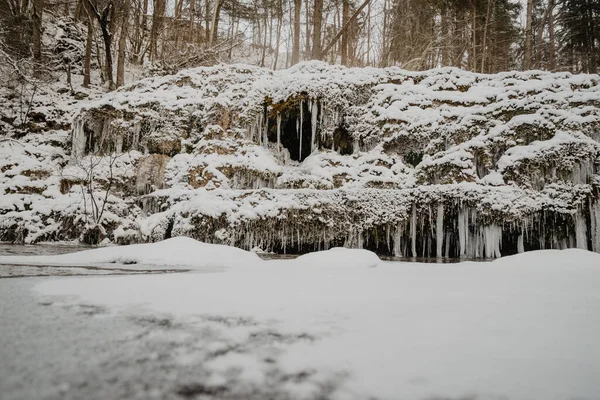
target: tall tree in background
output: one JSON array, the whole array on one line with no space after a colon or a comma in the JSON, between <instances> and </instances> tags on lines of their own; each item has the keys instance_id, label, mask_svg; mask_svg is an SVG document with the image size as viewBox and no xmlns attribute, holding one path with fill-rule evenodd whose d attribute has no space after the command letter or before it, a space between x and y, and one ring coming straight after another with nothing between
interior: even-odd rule
<instances>
[{"instance_id":1,"label":"tall tree in background","mask_svg":"<svg viewBox=\"0 0 600 400\"><path fill-rule=\"evenodd\" d=\"M31 16L33 24L33 35L32 37L33 41L32 45L33 53L33 57L38 65L41 63L42 55L42 17L44 5L44 0L33 0L32 11Z\"/></svg>"},{"instance_id":2,"label":"tall tree in background","mask_svg":"<svg viewBox=\"0 0 600 400\"><path fill-rule=\"evenodd\" d=\"M294 0L294 9L293 32L292 59L291 63L293 65L298 63L300 59L300 36L301 18L301 14L302 0Z\"/></svg>"},{"instance_id":3,"label":"tall tree in background","mask_svg":"<svg viewBox=\"0 0 600 400\"><path fill-rule=\"evenodd\" d=\"M561 53L563 60L563 65L576 72L586 72L590 73L598 71L598 63L600 55L600 0L563 0L559 7L558 22L561 28L559 33L560 41L562 46Z\"/></svg>"},{"instance_id":4,"label":"tall tree in background","mask_svg":"<svg viewBox=\"0 0 600 400\"><path fill-rule=\"evenodd\" d=\"M214 0L213 9L212 21L210 29L209 43L213 43L216 42L218 35L218 27L220 16L220 12L223 4L223 0Z\"/></svg>"},{"instance_id":5,"label":"tall tree in background","mask_svg":"<svg viewBox=\"0 0 600 400\"><path fill-rule=\"evenodd\" d=\"M83 75L83 86L88 87L91 82L91 62L93 41L94 37L93 33L94 29L94 18L91 13L87 4L84 4L83 7L85 9L85 13L87 21L87 31L85 52L84 56Z\"/></svg>"},{"instance_id":6,"label":"tall tree in background","mask_svg":"<svg viewBox=\"0 0 600 400\"><path fill-rule=\"evenodd\" d=\"M113 75L112 41L112 23L114 8L114 2L111 0L102 3L98 0L87 0L88 6L91 13L96 19L98 21L102 34L104 44L105 60L104 72L106 81L110 90L114 90L115 86Z\"/></svg>"},{"instance_id":7,"label":"tall tree in background","mask_svg":"<svg viewBox=\"0 0 600 400\"><path fill-rule=\"evenodd\" d=\"M340 51L341 55L341 65L348 65L348 55L349 35L349 31L350 30L346 29L342 34L341 43L341 47ZM342 27L346 26L350 17L350 7L349 0L342 0Z\"/></svg>"},{"instance_id":8,"label":"tall tree in background","mask_svg":"<svg viewBox=\"0 0 600 400\"><path fill-rule=\"evenodd\" d=\"M153 61L158 60L158 44L159 34L161 33L165 14L166 0L154 0L153 4L152 25L150 35L150 59Z\"/></svg>"},{"instance_id":9,"label":"tall tree in background","mask_svg":"<svg viewBox=\"0 0 600 400\"><path fill-rule=\"evenodd\" d=\"M64 17L67 23L80 24L79 32L84 32L79 41L84 86L90 85L93 67L101 68L101 79L110 89L124 85L128 64L141 65L148 61L157 66L150 73L169 73L185 68L231 60L241 60L272 68L279 68L284 57L286 66L312 58L350 66L373 65L395 65L415 70L449 66L486 73L515 69L569 70L575 72L597 72L600 66L600 0L373 0L369 3L362 0L213 0L0 0L0 46L18 60L25 60L29 68L41 65L42 53L47 59L44 66L51 65L52 51L43 52L44 25Z\"/></svg>"},{"instance_id":10,"label":"tall tree in background","mask_svg":"<svg viewBox=\"0 0 600 400\"><path fill-rule=\"evenodd\" d=\"M129 15L130 1L125 0L120 3L119 13L120 23L120 33L118 45L117 70L117 77L116 86L120 87L124 85L125 81L124 74L125 76L125 62L126 60L125 55L128 30Z\"/></svg>"},{"instance_id":11,"label":"tall tree in background","mask_svg":"<svg viewBox=\"0 0 600 400\"><path fill-rule=\"evenodd\" d=\"M525 44L524 65L525 70L531 69L532 61L532 35L533 13L533 0L527 0L526 22L525 31Z\"/></svg>"},{"instance_id":12,"label":"tall tree in background","mask_svg":"<svg viewBox=\"0 0 600 400\"><path fill-rule=\"evenodd\" d=\"M312 43L312 50L311 55L312 59L322 59L322 50L321 36L322 30L323 8L323 0L314 0L313 12L312 25L313 30Z\"/></svg>"}]
</instances>

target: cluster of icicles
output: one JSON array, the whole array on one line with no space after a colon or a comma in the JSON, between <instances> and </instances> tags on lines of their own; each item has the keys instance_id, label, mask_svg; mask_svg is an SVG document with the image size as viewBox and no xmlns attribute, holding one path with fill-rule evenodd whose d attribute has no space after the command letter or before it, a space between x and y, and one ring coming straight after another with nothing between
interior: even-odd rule
<instances>
[{"instance_id":1,"label":"cluster of icicles","mask_svg":"<svg viewBox=\"0 0 600 400\"><path fill-rule=\"evenodd\" d=\"M591 201L588 209L580 208L572 217L572 221L567 236L558 236L555 232L538 229L545 224L540 214L502 225L494 223L482 224L476 209L464 206L459 208L457 217L453 214L454 221L444 221L444 204L438 204L433 216L417 211L417 207L413 205L408 219L396 224L385 224L385 234L378 238L369 231L357 228L340 240L340 232L333 227L325 228L308 224L281 224L275 229L264 230L262 225L250 222L233 230L228 244L248 249L259 248L280 253L295 252L299 249L318 251L341 245L350 248L366 248L382 251L381 242L375 247L373 241L384 241L383 246L388 248L383 253L399 257L430 258L497 258L507 254L524 252L528 243L528 248L555 249L580 248L600 252L600 201ZM503 234L514 234L516 239L516 248L502 252ZM200 239L210 241L214 240L207 231L207 236ZM589 219L586 215L589 211Z\"/></svg>"},{"instance_id":2,"label":"cluster of icicles","mask_svg":"<svg viewBox=\"0 0 600 400\"><path fill-rule=\"evenodd\" d=\"M79 116L73 121L72 138L72 157L77 160L86 155L88 152L96 154L100 153L108 146L112 144L116 154L121 154L124 150L124 136L120 134L113 135L111 128L111 119L107 117L102 119L102 128L99 135L94 134L88 135L84 129L85 123L85 117ZM138 120L133 123L129 138L128 150L138 150L145 154L148 154L148 147L141 148L141 122ZM156 130L156 122L152 121L150 124L150 131Z\"/></svg>"},{"instance_id":3,"label":"cluster of icicles","mask_svg":"<svg viewBox=\"0 0 600 400\"><path fill-rule=\"evenodd\" d=\"M318 135L320 135L321 142L325 140L327 135L333 133L334 128L340 125L342 119L341 114L337 108L329 108L324 100L313 99L309 99L306 104L309 112L311 133L311 153L318 149ZM247 129L247 139L266 147L268 147L269 142L268 138L269 120L261 111ZM303 135L303 129L305 117L304 109L305 104L305 100L301 99L299 105L299 112L296 121L296 137L300 143L299 148L299 159L303 159L302 149ZM277 131L277 150L280 154L282 150L281 140L282 130L281 128L282 116L279 112L276 117ZM332 146L331 150L335 150L334 140L331 140Z\"/></svg>"}]
</instances>

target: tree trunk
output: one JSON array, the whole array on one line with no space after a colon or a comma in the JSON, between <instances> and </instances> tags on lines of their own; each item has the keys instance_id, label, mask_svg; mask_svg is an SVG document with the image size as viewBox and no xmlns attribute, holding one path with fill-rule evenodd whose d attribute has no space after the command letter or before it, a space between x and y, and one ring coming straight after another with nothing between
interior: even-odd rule
<instances>
[{"instance_id":1,"label":"tree trunk","mask_svg":"<svg viewBox=\"0 0 600 400\"><path fill-rule=\"evenodd\" d=\"M346 28L342 34L341 41L341 47L340 51L341 55L341 65L348 65L348 42L349 30ZM350 12L350 8L348 0L343 0L342 13L342 27L346 26L348 22Z\"/></svg>"},{"instance_id":2,"label":"tree trunk","mask_svg":"<svg viewBox=\"0 0 600 400\"><path fill-rule=\"evenodd\" d=\"M104 43L105 51L105 74L107 82L108 82L109 90L114 90L115 86L114 84L113 71L112 48L112 37L110 31L110 14L112 14L112 1L106 7L103 12L101 20L99 21L102 33Z\"/></svg>"},{"instance_id":3,"label":"tree trunk","mask_svg":"<svg viewBox=\"0 0 600 400\"><path fill-rule=\"evenodd\" d=\"M209 43L212 44L216 42L218 37L218 25L220 17L220 12L222 5L222 0L215 0L211 26Z\"/></svg>"},{"instance_id":4,"label":"tree trunk","mask_svg":"<svg viewBox=\"0 0 600 400\"><path fill-rule=\"evenodd\" d=\"M586 0L586 7L588 15L589 33L588 44L589 48L588 53L589 60L588 67L588 73L597 73L597 60L596 37L596 23L593 9L596 6L590 4L589 0Z\"/></svg>"},{"instance_id":5,"label":"tree trunk","mask_svg":"<svg viewBox=\"0 0 600 400\"><path fill-rule=\"evenodd\" d=\"M119 87L123 86L125 82L124 75L126 45L126 43L129 19L129 1L124 1L122 4L121 27L118 48L117 73L117 81L116 86Z\"/></svg>"},{"instance_id":6,"label":"tree trunk","mask_svg":"<svg viewBox=\"0 0 600 400\"><path fill-rule=\"evenodd\" d=\"M472 54L471 69L472 71L476 71L477 67L476 46L476 37L477 39L476 31L477 27L476 20L476 14L477 10L476 5L476 1L473 1L472 8Z\"/></svg>"},{"instance_id":7,"label":"tree trunk","mask_svg":"<svg viewBox=\"0 0 600 400\"><path fill-rule=\"evenodd\" d=\"M273 65L272 69L276 71L278 62L279 56L279 52L281 37L281 33L283 22L283 1L281 0L279 2L279 6L276 36L275 50L274 57Z\"/></svg>"},{"instance_id":8,"label":"tree trunk","mask_svg":"<svg viewBox=\"0 0 600 400\"><path fill-rule=\"evenodd\" d=\"M485 66L487 50L486 45L488 28L490 17L490 13L492 2L494 0L487 0L487 8L485 21L483 33L482 50L481 73L485 73Z\"/></svg>"},{"instance_id":9,"label":"tree trunk","mask_svg":"<svg viewBox=\"0 0 600 400\"><path fill-rule=\"evenodd\" d=\"M524 69L527 70L531 69L532 61L532 30L533 8L533 0L527 0L527 12L526 16L525 39L525 44L524 65Z\"/></svg>"},{"instance_id":10,"label":"tree trunk","mask_svg":"<svg viewBox=\"0 0 600 400\"><path fill-rule=\"evenodd\" d=\"M367 46L366 61L367 67L371 65L370 55L371 51L371 3L369 3L367 7L368 7L367 16Z\"/></svg>"},{"instance_id":11,"label":"tree trunk","mask_svg":"<svg viewBox=\"0 0 600 400\"><path fill-rule=\"evenodd\" d=\"M93 29L94 29L92 16L88 13L87 28L87 33L85 53L84 62L84 69L83 86L87 88L91 82L91 60L93 41Z\"/></svg>"},{"instance_id":12,"label":"tree trunk","mask_svg":"<svg viewBox=\"0 0 600 400\"><path fill-rule=\"evenodd\" d=\"M269 34L267 30L267 21L269 20L268 15L268 9L265 9L265 14L263 24L264 28L263 31L263 35L261 47L261 60L259 66L264 68L264 64L266 55L267 42L267 38ZM272 17L270 20L272 24Z\"/></svg>"},{"instance_id":13,"label":"tree trunk","mask_svg":"<svg viewBox=\"0 0 600 400\"><path fill-rule=\"evenodd\" d=\"M312 59L320 60L322 57L321 30L322 26L323 8L323 0L314 0L313 19L313 29L312 52Z\"/></svg>"},{"instance_id":14,"label":"tree trunk","mask_svg":"<svg viewBox=\"0 0 600 400\"><path fill-rule=\"evenodd\" d=\"M556 69L556 51L555 42L554 19L554 13L552 10L549 14L548 30L549 30L550 54L549 53L550 63L549 67L552 72ZM549 7L553 10L555 4L554 0L550 0Z\"/></svg>"},{"instance_id":15,"label":"tree trunk","mask_svg":"<svg viewBox=\"0 0 600 400\"><path fill-rule=\"evenodd\" d=\"M380 50L381 53L379 67L387 67L388 63L389 50L390 46L389 44L389 40L385 41L381 41ZM389 30L389 26L388 5L388 0L384 0L383 7L383 22L382 33L383 37L389 38L388 32Z\"/></svg>"},{"instance_id":16,"label":"tree trunk","mask_svg":"<svg viewBox=\"0 0 600 400\"><path fill-rule=\"evenodd\" d=\"M158 36L161 29L164 15L165 11L165 0L154 0L154 7L152 19L152 25L150 35L150 59L155 62L158 57Z\"/></svg>"},{"instance_id":17,"label":"tree trunk","mask_svg":"<svg viewBox=\"0 0 600 400\"><path fill-rule=\"evenodd\" d=\"M147 29L148 21L147 23L148 5L149 0L143 0L142 19L142 30L145 32Z\"/></svg>"},{"instance_id":18,"label":"tree trunk","mask_svg":"<svg viewBox=\"0 0 600 400\"><path fill-rule=\"evenodd\" d=\"M300 25L302 0L294 0L294 7L293 36L292 57L291 64L294 65L298 63L300 59Z\"/></svg>"},{"instance_id":19,"label":"tree trunk","mask_svg":"<svg viewBox=\"0 0 600 400\"><path fill-rule=\"evenodd\" d=\"M177 0L175 6L175 13L173 26L170 28L174 31L175 37L175 49L179 49L179 45L181 33L181 21L183 5L183 0Z\"/></svg>"},{"instance_id":20,"label":"tree trunk","mask_svg":"<svg viewBox=\"0 0 600 400\"><path fill-rule=\"evenodd\" d=\"M205 8L204 12L205 26L205 41L209 43L210 37L210 0L205 0Z\"/></svg>"},{"instance_id":21,"label":"tree trunk","mask_svg":"<svg viewBox=\"0 0 600 400\"><path fill-rule=\"evenodd\" d=\"M306 19L305 24L306 29L305 30L305 59L307 59L311 54L311 45L310 40L311 42L310 17L310 0L306 0L306 8L305 15Z\"/></svg>"},{"instance_id":22,"label":"tree trunk","mask_svg":"<svg viewBox=\"0 0 600 400\"><path fill-rule=\"evenodd\" d=\"M34 0L33 3L32 13L33 29L33 43L32 47L34 60L38 66L41 62L42 56L41 48L42 50L42 16L44 4L44 0Z\"/></svg>"},{"instance_id":23,"label":"tree trunk","mask_svg":"<svg viewBox=\"0 0 600 400\"><path fill-rule=\"evenodd\" d=\"M196 8L195 6L196 0L190 0L190 5L189 26L189 32L188 39L189 43L193 43L195 35L194 34L194 17L196 12Z\"/></svg>"}]
</instances>

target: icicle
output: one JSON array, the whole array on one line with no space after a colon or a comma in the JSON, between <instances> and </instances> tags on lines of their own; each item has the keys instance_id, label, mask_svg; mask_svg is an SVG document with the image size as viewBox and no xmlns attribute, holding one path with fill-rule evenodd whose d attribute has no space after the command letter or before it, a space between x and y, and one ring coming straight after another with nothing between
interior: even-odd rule
<instances>
[{"instance_id":1,"label":"icicle","mask_svg":"<svg viewBox=\"0 0 600 400\"><path fill-rule=\"evenodd\" d=\"M403 224L399 223L396 228L394 243L394 256L398 257L402 257L403 255L401 243L402 241L402 236L404 229Z\"/></svg>"},{"instance_id":2,"label":"icicle","mask_svg":"<svg viewBox=\"0 0 600 400\"><path fill-rule=\"evenodd\" d=\"M412 205L411 221L410 225L411 243L411 249L412 257L417 257L416 244L416 238L417 234L416 225L416 207L414 203Z\"/></svg>"},{"instance_id":3,"label":"icicle","mask_svg":"<svg viewBox=\"0 0 600 400\"><path fill-rule=\"evenodd\" d=\"M438 206L436 218L436 258L442 258L443 256L442 251L443 247L444 229L444 207L443 203L439 203Z\"/></svg>"},{"instance_id":4,"label":"icicle","mask_svg":"<svg viewBox=\"0 0 600 400\"><path fill-rule=\"evenodd\" d=\"M589 205L590 211L590 231L591 237L592 251L596 252L600 252L600 201L595 201L595 202L590 199Z\"/></svg>"},{"instance_id":5,"label":"icicle","mask_svg":"<svg viewBox=\"0 0 600 400\"><path fill-rule=\"evenodd\" d=\"M277 147L278 153L281 153L281 115L279 112L277 115Z\"/></svg>"},{"instance_id":6,"label":"icicle","mask_svg":"<svg viewBox=\"0 0 600 400\"><path fill-rule=\"evenodd\" d=\"M76 159L82 157L85 153L86 141L86 137L84 129L84 121L82 117L78 117L74 123L72 135L72 156Z\"/></svg>"},{"instance_id":7,"label":"icicle","mask_svg":"<svg viewBox=\"0 0 600 400\"><path fill-rule=\"evenodd\" d=\"M485 247L485 258L496 258L501 257L500 248L502 237L502 228L495 224L490 224L492 225L485 226L483 231Z\"/></svg>"},{"instance_id":8,"label":"icicle","mask_svg":"<svg viewBox=\"0 0 600 400\"><path fill-rule=\"evenodd\" d=\"M458 221L458 230L460 251L458 255L462 257L466 255L467 248L468 234L468 215L467 211L462 207L459 212Z\"/></svg>"},{"instance_id":9,"label":"icicle","mask_svg":"<svg viewBox=\"0 0 600 400\"><path fill-rule=\"evenodd\" d=\"M517 247L517 252L519 253L523 253L524 251L524 239L522 234L518 236Z\"/></svg>"},{"instance_id":10,"label":"icicle","mask_svg":"<svg viewBox=\"0 0 600 400\"><path fill-rule=\"evenodd\" d=\"M320 103L319 101L320 109L320 125L321 127L325 126L324 121L325 119L326 121L325 115L325 111L324 113L325 107L325 101L323 100L322 99ZM322 131L324 131L323 128Z\"/></svg>"},{"instance_id":11,"label":"icicle","mask_svg":"<svg viewBox=\"0 0 600 400\"><path fill-rule=\"evenodd\" d=\"M268 118L265 118L265 125L263 141L263 145L265 148L268 147L268 126L269 128L268 122Z\"/></svg>"},{"instance_id":12,"label":"icicle","mask_svg":"<svg viewBox=\"0 0 600 400\"><path fill-rule=\"evenodd\" d=\"M122 153L123 145L123 136L119 134L116 138L115 148L115 152L118 154L120 154Z\"/></svg>"},{"instance_id":13,"label":"icicle","mask_svg":"<svg viewBox=\"0 0 600 400\"><path fill-rule=\"evenodd\" d=\"M303 160L302 159L302 145L303 125L303 100L301 100L300 103L300 125L299 144L299 161Z\"/></svg>"},{"instance_id":14,"label":"icicle","mask_svg":"<svg viewBox=\"0 0 600 400\"><path fill-rule=\"evenodd\" d=\"M386 243L388 251L392 250L391 249L390 242L390 235L391 229L390 225L386 225Z\"/></svg>"},{"instance_id":15,"label":"icicle","mask_svg":"<svg viewBox=\"0 0 600 400\"><path fill-rule=\"evenodd\" d=\"M311 119L311 153L315 151L316 145L316 135L318 120L318 101L316 100L312 102Z\"/></svg>"},{"instance_id":16,"label":"icicle","mask_svg":"<svg viewBox=\"0 0 600 400\"><path fill-rule=\"evenodd\" d=\"M131 149L134 150L138 150L141 128L141 122L137 120L134 124L133 132L133 136Z\"/></svg>"},{"instance_id":17,"label":"icicle","mask_svg":"<svg viewBox=\"0 0 600 400\"><path fill-rule=\"evenodd\" d=\"M574 217L575 221L575 227L576 247L578 248L587 250L587 228L585 218L582 214L579 208Z\"/></svg>"}]
</instances>

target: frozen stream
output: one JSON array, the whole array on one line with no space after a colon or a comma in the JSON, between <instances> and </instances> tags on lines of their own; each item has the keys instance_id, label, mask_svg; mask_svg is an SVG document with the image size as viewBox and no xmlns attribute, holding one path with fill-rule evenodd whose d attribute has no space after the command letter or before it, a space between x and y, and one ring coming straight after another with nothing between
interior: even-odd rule
<instances>
[{"instance_id":1,"label":"frozen stream","mask_svg":"<svg viewBox=\"0 0 600 400\"><path fill-rule=\"evenodd\" d=\"M0 256L0 262L14 266L43 269L45 274L78 275L101 274L122 276L41 276L0 279L0 399L300 399L513 400L597 399L600 392L600 345L597 339L600 332L600 254L579 250L530 252L489 262L466 262L455 264L383 262L372 253L362 250L338 249L313 253L291 260L265 260L239 249L202 243L189 238L173 238L162 242L88 251L62 256L20 257ZM164 267L176 269L179 273L166 273Z\"/></svg>"},{"instance_id":2,"label":"frozen stream","mask_svg":"<svg viewBox=\"0 0 600 400\"><path fill-rule=\"evenodd\" d=\"M2 323L0 327L0 396L3 400L22 399L114 399L181 398L177 394L186 383L193 382L198 372L198 365L180 365L175 360L176 353L193 351L193 342L183 326L174 326L168 319L111 315L101 308L82 304L65 306L40 300L32 291L34 285L48 278L0 279L0 301L2 305Z\"/></svg>"},{"instance_id":3,"label":"frozen stream","mask_svg":"<svg viewBox=\"0 0 600 400\"><path fill-rule=\"evenodd\" d=\"M290 379L299 381L303 378L282 376L275 367L272 372L273 379L270 385L250 386L231 376L225 385L204 386L208 373L205 363L232 350L247 348L268 351L269 343L296 339L269 333L256 336L243 343L228 344L219 337L219 330L244 325L244 321L211 318L194 322L178 321L167 315L150 314L147 310L130 309L125 312L112 312L102 306L92 305L71 297L41 297L33 291L35 286L44 282L68 275L106 275L106 271L97 271L68 267L12 266L0 265L0 298L2 322L0 326L0 400L63 399L151 399L224 398L239 399L290 398L281 387ZM62 245L43 245L27 246L0 244L0 255L45 255L62 254L88 249L82 246ZM326 396L334 387L333 383L324 386L322 393ZM216 349L215 342L223 346ZM128 274L140 274L137 270ZM16 270L22 275L14 276Z\"/></svg>"}]
</instances>

